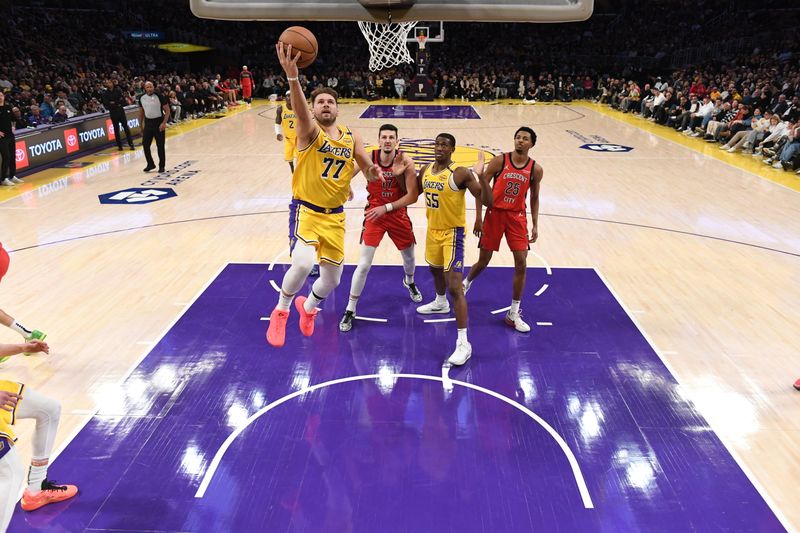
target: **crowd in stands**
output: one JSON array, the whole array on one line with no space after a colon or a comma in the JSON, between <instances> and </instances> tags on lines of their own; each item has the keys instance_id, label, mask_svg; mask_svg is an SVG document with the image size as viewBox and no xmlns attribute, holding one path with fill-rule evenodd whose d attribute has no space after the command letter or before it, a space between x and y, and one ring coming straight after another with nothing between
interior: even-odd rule
<instances>
[{"instance_id":1,"label":"crowd in stands","mask_svg":"<svg viewBox=\"0 0 800 533\"><path fill-rule=\"evenodd\" d=\"M611 78L600 82L597 102L608 104L623 113L630 113L657 124L672 128L686 135L719 145L719 149L732 153L740 152L757 158L776 169L793 170L800 174L800 68L796 52L781 54L755 54L740 58L730 66L717 68L709 67L675 71L668 77L642 80Z\"/></svg>"},{"instance_id":2,"label":"crowd in stands","mask_svg":"<svg viewBox=\"0 0 800 533\"><path fill-rule=\"evenodd\" d=\"M753 0L700 0L690 5L674 0L656 2L611 0L596 3L596 14L586 22L556 25L445 23L446 41L431 46L433 84L436 96L474 101L516 98L528 103L592 99L693 136L720 143L721 148L760 155L776 168L797 168L798 124L800 6L778 0L767 5ZM274 53L275 37L287 23L213 21L192 17L187 2L139 1L118 12L20 7L15 3L0 34L4 57L0 65L0 90L5 91L18 129L62 122L76 116L104 111L105 80L110 80L124 90L128 103L135 103L147 79L169 98L174 122L238 105L240 64L247 63L256 78L256 96L281 98L288 88ZM354 23L303 23L320 37L320 54L314 65L302 73L302 82L308 92L321 85L333 86L343 97L364 98L404 97L414 75L413 66L405 65L375 73L368 71L368 48ZM209 56L209 64L196 65L144 42L125 39L124 29L161 30L167 21L177 21L183 39L201 39L209 37L232 53ZM675 70L674 51L688 49L720 49L746 37L757 43L740 55L721 58L712 55L704 62Z\"/></svg>"}]
</instances>

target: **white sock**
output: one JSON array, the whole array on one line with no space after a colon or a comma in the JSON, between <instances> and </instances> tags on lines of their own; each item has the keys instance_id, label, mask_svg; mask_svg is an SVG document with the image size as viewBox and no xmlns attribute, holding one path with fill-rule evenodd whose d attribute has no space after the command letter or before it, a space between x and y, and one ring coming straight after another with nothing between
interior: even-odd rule
<instances>
[{"instance_id":1,"label":"white sock","mask_svg":"<svg viewBox=\"0 0 800 533\"><path fill-rule=\"evenodd\" d=\"M405 283L409 285L413 283L414 283L414 277L413 273L411 274L407 274L406 272L404 279L405 279Z\"/></svg>"},{"instance_id":2,"label":"white sock","mask_svg":"<svg viewBox=\"0 0 800 533\"><path fill-rule=\"evenodd\" d=\"M21 335L24 339L30 336L33 330L30 330L21 324L17 321L13 321L9 328Z\"/></svg>"},{"instance_id":3,"label":"white sock","mask_svg":"<svg viewBox=\"0 0 800 533\"><path fill-rule=\"evenodd\" d=\"M278 303L276 307L278 310L285 311L289 311L291 303L295 295L287 295L281 290Z\"/></svg>"},{"instance_id":4,"label":"white sock","mask_svg":"<svg viewBox=\"0 0 800 533\"><path fill-rule=\"evenodd\" d=\"M28 490L34 494L40 492L42 483L46 479L48 464L41 466L36 466L32 465L29 467L28 478Z\"/></svg>"},{"instance_id":5,"label":"white sock","mask_svg":"<svg viewBox=\"0 0 800 533\"><path fill-rule=\"evenodd\" d=\"M464 343L468 342L467 335L467 328L460 328L456 331L458 331L458 342L460 343Z\"/></svg>"},{"instance_id":6,"label":"white sock","mask_svg":"<svg viewBox=\"0 0 800 533\"><path fill-rule=\"evenodd\" d=\"M442 306L447 305L448 303L446 296L446 294L439 294L437 293L435 301L436 304Z\"/></svg>"},{"instance_id":7,"label":"white sock","mask_svg":"<svg viewBox=\"0 0 800 533\"><path fill-rule=\"evenodd\" d=\"M304 308L307 313L311 313L324 299L319 297L315 294L313 290L312 290L304 304Z\"/></svg>"},{"instance_id":8,"label":"white sock","mask_svg":"<svg viewBox=\"0 0 800 533\"><path fill-rule=\"evenodd\" d=\"M351 311L354 315L356 313L356 309L358 301L358 297L354 297L353 295L350 295L346 309L347 311Z\"/></svg>"},{"instance_id":9,"label":"white sock","mask_svg":"<svg viewBox=\"0 0 800 533\"><path fill-rule=\"evenodd\" d=\"M463 283L465 292L466 291L469 290L470 287L472 283L468 278L465 278Z\"/></svg>"},{"instance_id":10,"label":"white sock","mask_svg":"<svg viewBox=\"0 0 800 533\"><path fill-rule=\"evenodd\" d=\"M519 313L520 301L518 300L512 300L510 311L513 314L517 314Z\"/></svg>"}]
</instances>

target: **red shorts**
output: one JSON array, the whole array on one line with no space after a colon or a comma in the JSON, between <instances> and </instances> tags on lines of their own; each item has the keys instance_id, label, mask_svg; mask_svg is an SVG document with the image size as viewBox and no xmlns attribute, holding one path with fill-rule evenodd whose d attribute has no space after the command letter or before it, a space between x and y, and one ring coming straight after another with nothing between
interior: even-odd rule
<instances>
[{"instance_id":1,"label":"red shorts","mask_svg":"<svg viewBox=\"0 0 800 533\"><path fill-rule=\"evenodd\" d=\"M501 239L505 234L506 241L511 251L521 251L530 249L528 239L527 220L526 211L512 211L489 208L486 213L483 222L483 229L479 244L479 248L498 252Z\"/></svg>"},{"instance_id":2,"label":"red shorts","mask_svg":"<svg viewBox=\"0 0 800 533\"><path fill-rule=\"evenodd\" d=\"M0 281L4 276L8 270L10 262L10 258L8 254L0 244Z\"/></svg>"},{"instance_id":3,"label":"red shorts","mask_svg":"<svg viewBox=\"0 0 800 533\"><path fill-rule=\"evenodd\" d=\"M370 221L364 219L363 227L361 235L361 243L367 246L378 247L385 233L387 233L399 251L404 250L408 248L416 242L411 221L405 209L401 210L388 213L376 220Z\"/></svg>"}]
</instances>

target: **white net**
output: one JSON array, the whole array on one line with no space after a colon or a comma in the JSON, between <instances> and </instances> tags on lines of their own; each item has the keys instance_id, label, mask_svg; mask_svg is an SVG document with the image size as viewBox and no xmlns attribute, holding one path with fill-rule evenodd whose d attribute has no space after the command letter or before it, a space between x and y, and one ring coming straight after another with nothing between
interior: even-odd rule
<instances>
[{"instance_id":1,"label":"white net","mask_svg":"<svg viewBox=\"0 0 800 533\"><path fill-rule=\"evenodd\" d=\"M359 26L368 43L370 54L369 69L374 71L404 63L413 63L406 41L410 32L417 23L416 21L395 23L381 23L358 21Z\"/></svg>"}]
</instances>

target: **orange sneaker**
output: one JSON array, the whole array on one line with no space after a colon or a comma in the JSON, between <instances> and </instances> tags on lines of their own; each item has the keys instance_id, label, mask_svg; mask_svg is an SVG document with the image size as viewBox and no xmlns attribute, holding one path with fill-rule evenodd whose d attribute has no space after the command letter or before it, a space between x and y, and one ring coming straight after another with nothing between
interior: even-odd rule
<instances>
[{"instance_id":1,"label":"orange sneaker","mask_svg":"<svg viewBox=\"0 0 800 533\"><path fill-rule=\"evenodd\" d=\"M285 335L286 325L290 312L288 311L283 311L275 308L270 315L270 323L266 334L266 338L269 344L277 348L279 348L283 346L285 342Z\"/></svg>"},{"instance_id":2,"label":"orange sneaker","mask_svg":"<svg viewBox=\"0 0 800 533\"><path fill-rule=\"evenodd\" d=\"M73 497L78 493L78 488L74 485L58 485L53 481L45 479L42 483L42 490L35 494L31 493L28 488L25 489L21 501L21 506L24 511L32 511L49 504L63 501Z\"/></svg>"},{"instance_id":3,"label":"orange sneaker","mask_svg":"<svg viewBox=\"0 0 800 533\"><path fill-rule=\"evenodd\" d=\"M798 379L794 384L794 388L799 391L800 391L800 379Z\"/></svg>"},{"instance_id":4,"label":"orange sneaker","mask_svg":"<svg viewBox=\"0 0 800 533\"><path fill-rule=\"evenodd\" d=\"M307 298L303 296L300 296L295 299L295 305L300 314L299 325L301 331L304 336L311 336L314 331L314 321L318 313L318 309L314 309L311 313L306 312L304 308L304 304Z\"/></svg>"}]
</instances>

